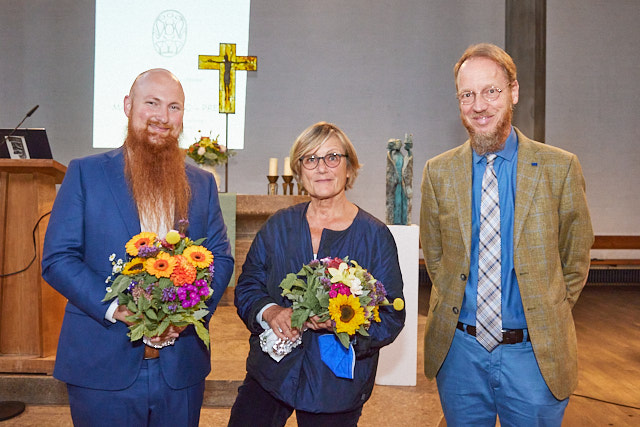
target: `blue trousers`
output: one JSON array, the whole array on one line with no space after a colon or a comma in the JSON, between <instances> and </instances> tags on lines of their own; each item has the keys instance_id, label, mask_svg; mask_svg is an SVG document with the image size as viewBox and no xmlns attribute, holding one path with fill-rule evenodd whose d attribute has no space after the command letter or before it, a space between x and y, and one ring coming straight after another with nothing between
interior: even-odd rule
<instances>
[{"instance_id":1,"label":"blue trousers","mask_svg":"<svg viewBox=\"0 0 640 427\"><path fill-rule=\"evenodd\" d=\"M490 352L483 348L474 337L456 328L455 336L447 356L436 377L441 403L448 426L495 426L497 414L503 427L514 426L560 426L569 399L559 400L552 395L543 378L534 355L531 342L500 345ZM525 330L525 341L528 334Z\"/></svg>"},{"instance_id":2,"label":"blue trousers","mask_svg":"<svg viewBox=\"0 0 640 427\"><path fill-rule=\"evenodd\" d=\"M144 360L138 378L129 388L117 391L97 390L67 384L72 419L75 427L98 427L129 426L133 427L148 426L158 427L165 426L188 426L197 427L199 423L200 412L203 401L205 381L187 388L176 390L169 387L163 378L158 359Z\"/></svg>"}]
</instances>

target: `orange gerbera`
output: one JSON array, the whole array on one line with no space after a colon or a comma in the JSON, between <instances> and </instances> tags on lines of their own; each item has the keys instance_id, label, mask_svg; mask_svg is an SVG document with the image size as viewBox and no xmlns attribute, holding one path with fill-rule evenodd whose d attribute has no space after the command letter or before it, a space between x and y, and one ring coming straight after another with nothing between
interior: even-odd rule
<instances>
[{"instance_id":1,"label":"orange gerbera","mask_svg":"<svg viewBox=\"0 0 640 427\"><path fill-rule=\"evenodd\" d=\"M175 286L181 286L192 283L195 281L197 273L195 266L190 263L183 255L177 255L173 258L177 261L170 277Z\"/></svg>"},{"instance_id":2,"label":"orange gerbera","mask_svg":"<svg viewBox=\"0 0 640 427\"><path fill-rule=\"evenodd\" d=\"M150 258L146 261L145 265L147 270L149 274L154 275L159 278L162 277L170 277L173 271L176 264L176 259L165 252L160 252L156 258Z\"/></svg>"},{"instance_id":3,"label":"orange gerbera","mask_svg":"<svg viewBox=\"0 0 640 427\"><path fill-rule=\"evenodd\" d=\"M201 268L206 268L210 265L214 258L212 253L206 248L202 246L198 245L194 245L188 247L184 250L182 255L192 264L196 267Z\"/></svg>"},{"instance_id":4,"label":"orange gerbera","mask_svg":"<svg viewBox=\"0 0 640 427\"><path fill-rule=\"evenodd\" d=\"M134 257L138 255L140 248L147 246L151 246L155 242L157 235L151 232L142 232L132 237L126 244L125 247L128 254Z\"/></svg>"}]
</instances>

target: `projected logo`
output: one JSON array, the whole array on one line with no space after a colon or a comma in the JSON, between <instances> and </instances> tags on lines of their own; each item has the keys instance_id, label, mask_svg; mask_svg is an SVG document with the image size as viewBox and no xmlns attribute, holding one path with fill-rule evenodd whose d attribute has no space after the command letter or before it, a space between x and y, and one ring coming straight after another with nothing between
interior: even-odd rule
<instances>
[{"instance_id":1,"label":"projected logo","mask_svg":"<svg viewBox=\"0 0 640 427\"><path fill-rule=\"evenodd\" d=\"M179 12L175 10L165 10L159 14L153 24L152 39L155 50L160 55L166 57L171 57L177 55L182 49L186 43L187 27L187 23L185 17Z\"/></svg>"}]
</instances>

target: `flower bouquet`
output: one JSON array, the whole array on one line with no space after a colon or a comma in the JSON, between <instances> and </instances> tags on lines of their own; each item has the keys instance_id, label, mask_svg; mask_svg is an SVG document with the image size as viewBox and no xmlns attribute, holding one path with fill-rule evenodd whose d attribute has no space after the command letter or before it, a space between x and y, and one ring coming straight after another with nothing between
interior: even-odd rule
<instances>
[{"instance_id":1,"label":"flower bouquet","mask_svg":"<svg viewBox=\"0 0 640 427\"><path fill-rule=\"evenodd\" d=\"M227 150L225 146L218 144L217 137L214 139L209 136L201 136L199 140L198 140L187 148L186 154L199 164L204 165L215 166L225 164L228 160L229 157L235 154L235 152L231 150Z\"/></svg>"},{"instance_id":2,"label":"flower bouquet","mask_svg":"<svg viewBox=\"0 0 640 427\"><path fill-rule=\"evenodd\" d=\"M210 340L208 331L204 324L204 317L210 312L204 302L214 293L210 286L214 272L213 254L201 244L204 238L193 241L173 229L163 239L159 239L155 233L141 232L130 239L125 245L128 261L115 260L115 253L109 258L113 265L112 274L106 281L109 285L103 301L108 301L117 297L119 305L124 305L134 314L126 318L132 322L128 335L133 342L144 337L150 338L160 335L171 325L179 327L194 325L197 334L208 349Z\"/></svg>"},{"instance_id":3,"label":"flower bouquet","mask_svg":"<svg viewBox=\"0 0 640 427\"><path fill-rule=\"evenodd\" d=\"M334 326L334 333L345 348L349 348L351 337L357 334L368 336L368 330L372 322L380 322L379 306L392 305L395 310L403 310L405 301L397 297L392 304L387 299L387 293L382 283L375 278L355 261L344 258L326 258L314 260L304 266L297 274L289 273L279 286L283 289L282 295L293 302L291 321L292 327L301 329L306 321L313 316L318 316L320 323L331 319Z\"/></svg>"}]
</instances>

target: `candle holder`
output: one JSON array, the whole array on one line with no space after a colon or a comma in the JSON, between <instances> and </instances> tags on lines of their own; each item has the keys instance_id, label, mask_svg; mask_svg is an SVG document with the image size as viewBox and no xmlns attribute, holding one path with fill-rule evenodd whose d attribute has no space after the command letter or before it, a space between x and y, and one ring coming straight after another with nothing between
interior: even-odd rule
<instances>
[{"instance_id":1,"label":"candle holder","mask_svg":"<svg viewBox=\"0 0 640 427\"><path fill-rule=\"evenodd\" d=\"M282 177L284 181L282 185L283 187L283 194L286 195L293 195L293 176L291 175L283 175Z\"/></svg>"},{"instance_id":2,"label":"candle holder","mask_svg":"<svg viewBox=\"0 0 640 427\"><path fill-rule=\"evenodd\" d=\"M268 195L277 195L278 191L277 185L277 181L279 177L278 175L272 176L267 175L268 181L269 181L268 188Z\"/></svg>"},{"instance_id":3,"label":"candle holder","mask_svg":"<svg viewBox=\"0 0 640 427\"><path fill-rule=\"evenodd\" d=\"M302 183L299 181L297 181L298 195L306 195L308 194Z\"/></svg>"}]
</instances>

